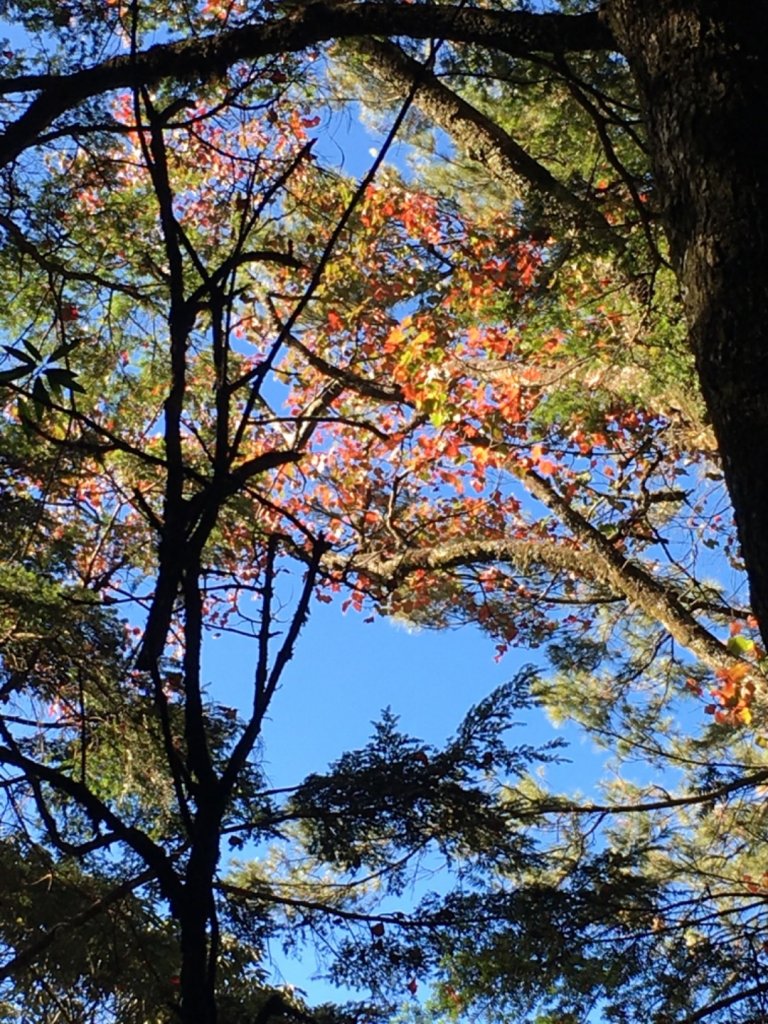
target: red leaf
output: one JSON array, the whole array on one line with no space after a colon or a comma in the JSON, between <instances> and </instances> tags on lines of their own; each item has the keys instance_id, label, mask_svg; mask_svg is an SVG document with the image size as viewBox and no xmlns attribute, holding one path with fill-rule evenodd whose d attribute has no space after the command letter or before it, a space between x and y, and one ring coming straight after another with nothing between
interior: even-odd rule
<instances>
[{"instance_id":1,"label":"red leaf","mask_svg":"<svg viewBox=\"0 0 768 1024\"><path fill-rule=\"evenodd\" d=\"M335 310L330 310L327 315L327 320L328 326L331 331L337 331L342 329L344 324L342 319Z\"/></svg>"}]
</instances>

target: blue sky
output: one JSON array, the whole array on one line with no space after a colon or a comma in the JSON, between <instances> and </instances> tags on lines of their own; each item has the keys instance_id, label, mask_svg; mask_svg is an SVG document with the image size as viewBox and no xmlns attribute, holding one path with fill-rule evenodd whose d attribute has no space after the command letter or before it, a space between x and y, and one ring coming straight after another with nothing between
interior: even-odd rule
<instances>
[{"instance_id":1,"label":"blue sky","mask_svg":"<svg viewBox=\"0 0 768 1024\"><path fill-rule=\"evenodd\" d=\"M371 732L371 723L387 705L399 716L404 730L430 743L440 744L452 734L468 709L527 664L536 663L536 652L511 650L500 662L495 661L495 642L472 627L443 631L409 630L397 622L378 618L366 625L363 615L350 611L343 615L338 604L316 604L274 700L263 732L265 765L272 786L294 785L310 771L319 771L346 750L362 745ZM556 735L565 736L572 745L566 756L582 764L577 782L573 767L548 769L552 783L590 788L603 758L582 740L576 728L553 729L542 711L530 711L519 741L541 745ZM244 645L236 667L217 666L216 678L238 677L236 702L242 706L249 701L254 648Z\"/></svg>"},{"instance_id":2,"label":"blue sky","mask_svg":"<svg viewBox=\"0 0 768 1024\"><path fill-rule=\"evenodd\" d=\"M371 733L371 723L387 705L400 715L404 731L437 745L451 736L468 709L522 667L535 661L535 652L511 650L501 661L495 661L495 642L471 626L449 631L411 630L384 618L365 624L366 613L341 612L339 600L330 605L316 603L283 678L263 730L261 751L271 787L293 786L311 772L320 772L343 752L362 745ZM552 788L590 793L606 758L573 725L554 730L542 711L532 710L510 735L510 743L543 744L556 736L566 737L572 745L560 753L568 762L540 768ZM251 701L255 643L223 639L209 642L205 675L216 682L212 689L222 701L236 703L245 711ZM296 958L284 956L276 944L269 951L275 982L297 986L311 1005L346 996L325 981L314 949L303 949ZM448 884L448 879L439 875L417 884L410 898ZM407 910L410 889L389 908ZM402 1001L411 1001L404 977ZM349 993L348 998L366 998L367 993ZM247 858L249 850L237 856Z\"/></svg>"}]
</instances>

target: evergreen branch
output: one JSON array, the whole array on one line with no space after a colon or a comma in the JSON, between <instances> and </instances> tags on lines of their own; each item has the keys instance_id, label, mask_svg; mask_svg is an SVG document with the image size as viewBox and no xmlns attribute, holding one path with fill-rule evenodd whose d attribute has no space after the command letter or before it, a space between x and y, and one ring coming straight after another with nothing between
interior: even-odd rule
<instances>
[{"instance_id":1,"label":"evergreen branch","mask_svg":"<svg viewBox=\"0 0 768 1024\"><path fill-rule=\"evenodd\" d=\"M27 778L41 781L74 800L94 822L104 822L118 839L140 856L160 884L165 896L174 907L182 894L180 882L165 851L144 832L137 827L127 824L117 815L86 785L56 769L38 762L7 746L0 746L0 761L23 771Z\"/></svg>"},{"instance_id":2,"label":"evergreen branch","mask_svg":"<svg viewBox=\"0 0 768 1024\"><path fill-rule=\"evenodd\" d=\"M663 582L653 576L642 566L628 557L595 527L576 508L560 495L552 484L533 470L529 469L521 472L521 480L532 495L553 511L574 536L592 554L595 578L601 579L615 591L623 593L628 601L640 609L652 620L661 623L673 638L703 662L715 670L747 665L750 679L764 686L765 678L755 665L731 653L724 644L696 619L682 603L678 595Z\"/></svg>"},{"instance_id":3,"label":"evergreen branch","mask_svg":"<svg viewBox=\"0 0 768 1024\"><path fill-rule=\"evenodd\" d=\"M434 72L425 70L422 65L394 44L366 38L355 43L355 49L365 55L375 76L399 94L418 80L415 103L434 123L448 133L469 158L487 168L514 195L530 186L550 202L572 228L589 228L601 244L621 249L624 242L594 204L574 194L491 118L473 106L444 84Z\"/></svg>"},{"instance_id":4,"label":"evergreen branch","mask_svg":"<svg viewBox=\"0 0 768 1024\"><path fill-rule=\"evenodd\" d=\"M64 920L58 922L43 932L41 936L14 956L0 967L0 981L6 980L19 971L28 967L59 938L87 923L106 911L112 906L154 878L154 871L146 870L137 876L126 881L95 901L82 911Z\"/></svg>"},{"instance_id":5,"label":"evergreen branch","mask_svg":"<svg viewBox=\"0 0 768 1024\"><path fill-rule=\"evenodd\" d=\"M642 813L652 811L691 806L714 802L741 790L754 788L768 782L768 768L704 792L676 797L669 796L663 799L654 801L642 801L631 804L577 804L566 800L549 803L537 804L535 809L537 814L542 813L560 812L589 815L595 814L608 815L631 813Z\"/></svg>"},{"instance_id":6,"label":"evergreen branch","mask_svg":"<svg viewBox=\"0 0 768 1024\"><path fill-rule=\"evenodd\" d=\"M317 911L335 919L367 924L387 924L401 928L421 929L434 927L436 924L451 923L449 918L443 918L439 915L433 915L429 918L416 921L399 912L381 913L369 913L361 911L354 911L314 900L292 897L280 892L273 892L260 889L256 890L220 881L215 887L222 893L245 900L261 901L308 911Z\"/></svg>"},{"instance_id":7,"label":"evergreen branch","mask_svg":"<svg viewBox=\"0 0 768 1024\"><path fill-rule=\"evenodd\" d=\"M20 253L27 255L43 270L64 280L94 284L109 291L121 293L138 300L144 297L142 288L114 279L106 278L96 272L78 271L48 254L44 254L34 243L29 240L10 216L0 213L0 227L4 228Z\"/></svg>"}]
</instances>

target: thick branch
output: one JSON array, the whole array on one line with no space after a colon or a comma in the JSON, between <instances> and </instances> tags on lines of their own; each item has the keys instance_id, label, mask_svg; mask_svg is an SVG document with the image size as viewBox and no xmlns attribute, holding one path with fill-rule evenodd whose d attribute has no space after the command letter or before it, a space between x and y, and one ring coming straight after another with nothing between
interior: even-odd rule
<instances>
[{"instance_id":1,"label":"thick branch","mask_svg":"<svg viewBox=\"0 0 768 1024\"><path fill-rule=\"evenodd\" d=\"M664 581L654 577L644 568L630 559L560 495L550 483L530 469L523 475L523 482L531 494L553 511L574 536L591 554L594 565L593 575L621 594L651 619L660 622L674 639L712 669L726 669L745 664L743 660L731 654L723 643L698 622ZM749 664L750 677L764 685L765 681L753 665Z\"/></svg>"},{"instance_id":2,"label":"thick branch","mask_svg":"<svg viewBox=\"0 0 768 1024\"><path fill-rule=\"evenodd\" d=\"M333 571L359 571L393 585L399 585L412 573L420 570L445 571L465 566L499 563L507 563L523 571L536 564L551 572L570 572L605 589L639 609L650 619L660 622L675 640L713 670L730 668L744 663L702 625L686 607L670 582L655 577L644 565L630 559L589 523L585 517L565 501L549 483L530 470L523 479L530 493L552 510L572 533L580 546L568 547L562 544L505 538L497 540L481 538L460 539L430 546L404 549L389 557L374 552L348 559L326 558L323 567ZM765 683L750 662L750 676Z\"/></svg>"},{"instance_id":3,"label":"thick branch","mask_svg":"<svg viewBox=\"0 0 768 1024\"><path fill-rule=\"evenodd\" d=\"M157 45L139 53L115 57L96 66L67 75L23 75L0 84L0 94L40 92L23 115L9 126L0 142L0 166L6 165L31 145L57 118L89 98L123 88L137 88L170 79L210 79L237 62L283 53L296 52L331 39L376 36L407 36L420 39L440 38L450 41L481 44L520 57L535 51L554 53L616 48L610 31L596 13L577 16L484 10L460 6L385 3L328 5L312 2L288 17L199 38Z\"/></svg>"},{"instance_id":4,"label":"thick branch","mask_svg":"<svg viewBox=\"0 0 768 1024\"><path fill-rule=\"evenodd\" d=\"M361 571L370 576L378 578L391 585L400 583L410 574L419 570L444 571L464 566L509 563L522 570L536 564L555 572L573 572L582 577L594 578L592 558L574 547L570 548L549 542L545 543L507 538L496 540L482 538L457 540L424 547L406 548L394 555L386 556L376 553L365 555L346 561L330 558L326 561L336 569Z\"/></svg>"},{"instance_id":5,"label":"thick branch","mask_svg":"<svg viewBox=\"0 0 768 1024\"><path fill-rule=\"evenodd\" d=\"M118 838L138 854L157 879L166 898L174 905L182 893L179 880L164 850L141 830L124 822L86 785L49 766L40 763L6 746L0 746L0 761L12 765L24 772L27 777L39 779L75 801L91 820L104 822Z\"/></svg>"},{"instance_id":6,"label":"thick branch","mask_svg":"<svg viewBox=\"0 0 768 1024\"><path fill-rule=\"evenodd\" d=\"M574 194L553 175L493 120L452 91L432 72L391 43L366 39L356 43L355 48L366 56L368 64L376 77L399 93L408 88L415 79L419 82L415 103L435 124L449 134L466 156L484 166L510 191L517 194L532 187L573 227L587 228L599 236L601 243L621 248L622 241L595 205Z\"/></svg>"}]
</instances>

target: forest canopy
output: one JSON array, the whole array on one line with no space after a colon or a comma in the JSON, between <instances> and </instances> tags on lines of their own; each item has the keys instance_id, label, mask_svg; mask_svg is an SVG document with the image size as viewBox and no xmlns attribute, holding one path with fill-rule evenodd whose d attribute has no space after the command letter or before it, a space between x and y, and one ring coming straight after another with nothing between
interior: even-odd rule
<instances>
[{"instance_id":1,"label":"forest canopy","mask_svg":"<svg viewBox=\"0 0 768 1024\"><path fill-rule=\"evenodd\" d=\"M383 1020L748 1024L764 1017L768 1000L763 798L768 779L765 660L768 635L766 268L768 143L750 127L764 118L766 14L745 2L620 0L592 3L436 3L23 0L0 11L0 345L0 779L0 1021L370 1024ZM389 709L357 747L285 789L271 786L262 740L264 722L317 602L359 619L392 618L421 629L480 628L511 678L473 706L442 747L411 736ZM599 798L548 789L540 768L567 755L557 741L536 747L518 727L539 709L578 726L606 755ZM274 977L275 950L321 956L339 998L322 1005ZM215 652L248 639L247 700L233 707ZM415 886L425 860L437 881Z\"/></svg>"}]
</instances>

